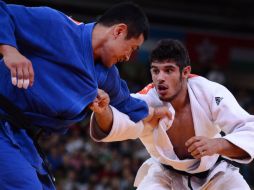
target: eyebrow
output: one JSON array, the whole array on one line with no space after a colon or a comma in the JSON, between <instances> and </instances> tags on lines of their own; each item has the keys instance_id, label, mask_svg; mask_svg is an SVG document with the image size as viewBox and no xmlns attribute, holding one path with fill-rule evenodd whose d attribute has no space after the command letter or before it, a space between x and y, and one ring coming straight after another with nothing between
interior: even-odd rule
<instances>
[{"instance_id":1,"label":"eyebrow","mask_svg":"<svg viewBox=\"0 0 254 190\"><path fill-rule=\"evenodd\" d=\"M175 66L169 65L167 66L165 66L161 69L166 69L175 68ZM151 68L159 68L157 66L153 66L152 64Z\"/></svg>"}]
</instances>

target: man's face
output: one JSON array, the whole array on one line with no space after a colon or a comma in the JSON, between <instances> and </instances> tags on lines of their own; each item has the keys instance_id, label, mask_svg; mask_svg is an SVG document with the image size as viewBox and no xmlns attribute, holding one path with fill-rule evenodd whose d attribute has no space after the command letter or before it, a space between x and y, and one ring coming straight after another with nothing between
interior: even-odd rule
<instances>
[{"instance_id":1,"label":"man's face","mask_svg":"<svg viewBox=\"0 0 254 190\"><path fill-rule=\"evenodd\" d=\"M151 73L153 82L155 86L160 99L163 101L167 101L167 102L171 101L178 95L182 88L182 83L183 79L178 66L177 66L175 62L167 61L163 62L152 62L151 67Z\"/></svg>"},{"instance_id":2,"label":"man's face","mask_svg":"<svg viewBox=\"0 0 254 190\"><path fill-rule=\"evenodd\" d=\"M135 38L126 39L127 34L127 30L120 30L114 33L117 33L113 36L111 40L108 40L106 45L104 49L104 53L102 57L102 61L103 63L106 67L110 67L119 62L123 62L128 61L131 56L132 53L137 50L141 46L144 41L144 36L141 34L139 37Z\"/></svg>"}]
</instances>

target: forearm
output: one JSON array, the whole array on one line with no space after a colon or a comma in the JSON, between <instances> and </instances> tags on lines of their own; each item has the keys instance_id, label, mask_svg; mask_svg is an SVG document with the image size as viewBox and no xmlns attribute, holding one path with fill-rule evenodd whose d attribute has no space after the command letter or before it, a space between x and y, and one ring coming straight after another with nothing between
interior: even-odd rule
<instances>
[{"instance_id":1,"label":"forearm","mask_svg":"<svg viewBox=\"0 0 254 190\"><path fill-rule=\"evenodd\" d=\"M94 114L96 122L101 130L106 133L109 133L111 131L113 123L113 113L110 107L111 106L107 106L103 112L98 113L94 112Z\"/></svg>"},{"instance_id":2,"label":"forearm","mask_svg":"<svg viewBox=\"0 0 254 190\"><path fill-rule=\"evenodd\" d=\"M136 139L142 135L144 131L144 125L142 121L141 121L137 123L133 122L129 117L129 116L119 111L115 108L111 106L109 107L112 109L113 117L112 116L113 122L112 127L108 132L104 132L101 130L101 126L99 127L97 122L94 121L96 121L95 116L95 111L93 114L91 118L90 127L90 134L92 138L96 141L103 142L110 142L121 141L131 139Z\"/></svg>"},{"instance_id":3,"label":"forearm","mask_svg":"<svg viewBox=\"0 0 254 190\"><path fill-rule=\"evenodd\" d=\"M232 143L227 140L223 138L217 138L216 141L217 141L218 149L218 154L232 158L237 159L244 159L249 157L249 154L245 151Z\"/></svg>"}]
</instances>

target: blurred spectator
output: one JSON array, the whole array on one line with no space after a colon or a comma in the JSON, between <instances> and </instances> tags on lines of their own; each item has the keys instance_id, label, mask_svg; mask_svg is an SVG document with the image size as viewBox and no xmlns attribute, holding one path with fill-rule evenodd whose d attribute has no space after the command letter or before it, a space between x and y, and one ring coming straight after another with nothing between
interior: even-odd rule
<instances>
[{"instance_id":1,"label":"blurred spectator","mask_svg":"<svg viewBox=\"0 0 254 190\"><path fill-rule=\"evenodd\" d=\"M226 77L224 73L220 67L216 64L211 64L210 69L206 75L206 78L212 81L219 83L223 85L226 85Z\"/></svg>"},{"instance_id":2,"label":"blurred spectator","mask_svg":"<svg viewBox=\"0 0 254 190\"><path fill-rule=\"evenodd\" d=\"M79 150L84 146L84 142L83 141L80 137L80 128L79 130L78 126L76 126L72 128L70 136L68 139L67 146L66 144L66 149L68 153L73 153Z\"/></svg>"}]
</instances>

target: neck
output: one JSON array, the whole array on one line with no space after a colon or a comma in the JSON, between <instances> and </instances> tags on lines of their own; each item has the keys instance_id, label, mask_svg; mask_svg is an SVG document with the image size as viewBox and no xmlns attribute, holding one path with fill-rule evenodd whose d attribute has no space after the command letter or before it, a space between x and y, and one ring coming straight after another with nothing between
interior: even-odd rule
<instances>
[{"instance_id":1,"label":"neck","mask_svg":"<svg viewBox=\"0 0 254 190\"><path fill-rule=\"evenodd\" d=\"M189 99L188 89L187 86L187 82L185 79L182 84L182 88L181 89L177 95L171 102L171 103L174 108L176 112L181 111L185 106L189 104L190 100Z\"/></svg>"}]
</instances>

